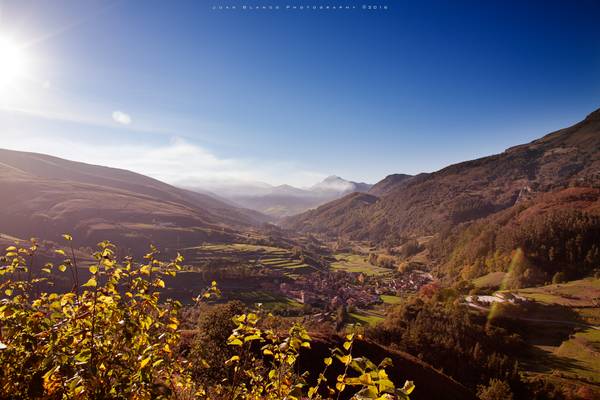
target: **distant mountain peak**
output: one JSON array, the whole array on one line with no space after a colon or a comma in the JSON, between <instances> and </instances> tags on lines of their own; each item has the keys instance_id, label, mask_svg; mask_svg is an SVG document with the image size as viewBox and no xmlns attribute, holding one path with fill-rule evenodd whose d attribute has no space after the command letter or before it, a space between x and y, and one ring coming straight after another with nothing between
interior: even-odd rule
<instances>
[{"instance_id":1,"label":"distant mountain peak","mask_svg":"<svg viewBox=\"0 0 600 400\"><path fill-rule=\"evenodd\" d=\"M364 183L360 183L346 180L336 175L330 175L320 182L312 186L309 190L315 192L332 192L341 194L345 194L353 192L365 192L369 190L372 185Z\"/></svg>"}]
</instances>

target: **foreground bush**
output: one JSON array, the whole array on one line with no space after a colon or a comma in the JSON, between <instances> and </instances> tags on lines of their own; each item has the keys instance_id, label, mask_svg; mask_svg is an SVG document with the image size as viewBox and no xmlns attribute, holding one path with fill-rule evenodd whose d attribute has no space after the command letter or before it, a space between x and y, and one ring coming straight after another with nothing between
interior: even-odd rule
<instances>
[{"instance_id":1,"label":"foreground bush","mask_svg":"<svg viewBox=\"0 0 600 400\"><path fill-rule=\"evenodd\" d=\"M365 359L351 356L354 335L347 336L342 348L332 350L332 357L326 358L315 386L309 387L305 380L307 373L295 371L296 362L302 348L310 348L310 337L302 326L296 324L285 334L261 327L259 314L249 313L236 316L233 321L236 327L223 346L233 351L222 367L228 377L222 383L209 387L203 386L202 370L214 371L214 367L201 358L187 359L178 352L181 340L179 315L182 306L179 302L160 298L160 290L165 287L165 277L174 275L181 269L182 257L166 262L158 261L158 250L152 247L141 264L127 258L119 262L115 256L115 246L108 242L100 243L86 274L86 283L79 282L82 269L78 268L73 249L56 251L66 259L57 266L47 264L41 270L41 276L33 273L31 266L37 250L36 243L27 248L7 247L0 270L0 398L21 399L172 399L263 399L338 398L342 392L356 393L356 399L406 399L414 387L410 381L398 390L388 378L385 369L387 361L377 366ZM42 289L51 287L53 276L59 273L70 274L73 283L72 291L65 293L48 293ZM342 363L344 372L335 382L328 382L324 372L334 362ZM198 296L198 301L219 295L215 282ZM72 239L68 234L63 236L70 246Z\"/></svg>"}]
</instances>

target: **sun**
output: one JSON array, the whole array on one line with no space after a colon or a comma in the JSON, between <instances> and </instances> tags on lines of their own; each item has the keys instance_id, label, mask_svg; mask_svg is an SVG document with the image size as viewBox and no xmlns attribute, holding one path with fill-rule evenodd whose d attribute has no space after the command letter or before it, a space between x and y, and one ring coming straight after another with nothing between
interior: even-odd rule
<instances>
[{"instance_id":1,"label":"sun","mask_svg":"<svg viewBox=\"0 0 600 400\"><path fill-rule=\"evenodd\" d=\"M13 84L20 79L26 74L27 62L26 56L21 47L9 38L4 37L0 37L0 86L4 86Z\"/></svg>"}]
</instances>

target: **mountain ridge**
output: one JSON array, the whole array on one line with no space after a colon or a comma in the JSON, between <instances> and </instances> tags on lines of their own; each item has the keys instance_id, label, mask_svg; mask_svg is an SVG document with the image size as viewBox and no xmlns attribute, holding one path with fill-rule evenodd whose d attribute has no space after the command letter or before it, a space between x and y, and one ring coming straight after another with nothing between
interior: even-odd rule
<instances>
[{"instance_id":1,"label":"mountain ridge","mask_svg":"<svg viewBox=\"0 0 600 400\"><path fill-rule=\"evenodd\" d=\"M235 186L221 190L215 189L216 194L243 207L255 210L275 218L279 218L297 214L353 192L367 192L372 185L362 182L349 181L335 175L330 175L320 182L307 188L299 188L286 184L275 186L264 184L249 187Z\"/></svg>"},{"instance_id":2,"label":"mountain ridge","mask_svg":"<svg viewBox=\"0 0 600 400\"><path fill-rule=\"evenodd\" d=\"M287 218L281 223L284 227L297 230L360 239L400 241L402 237L434 234L444 228L483 217L513 206L524 189L533 195L574 185L591 186L600 184L600 110L595 110L582 121L571 126L548 134L529 143L513 146L500 153L451 165L429 174L422 174L393 182L394 178L388 177L374 185L369 193L378 195L376 201L370 199L369 203L358 204L345 197L299 215Z\"/></svg>"},{"instance_id":3,"label":"mountain ridge","mask_svg":"<svg viewBox=\"0 0 600 400\"><path fill-rule=\"evenodd\" d=\"M3 195L0 199L0 232L20 237L40 237L55 239L65 232L72 232L82 242L92 245L107 237L116 238L130 247L139 249L160 238L166 248L188 243L193 244L208 238L226 239L237 235L239 230L245 230L263 224L268 218L255 211L238 208L207 195L178 188L149 177L129 171L66 160L42 154L0 149L0 183L3 189Z\"/></svg>"}]
</instances>

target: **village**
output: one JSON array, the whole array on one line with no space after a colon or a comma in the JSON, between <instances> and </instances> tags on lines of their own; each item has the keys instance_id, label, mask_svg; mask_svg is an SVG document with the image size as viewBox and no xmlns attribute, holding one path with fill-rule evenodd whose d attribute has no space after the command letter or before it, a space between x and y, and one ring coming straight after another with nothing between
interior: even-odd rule
<instances>
[{"instance_id":1,"label":"village","mask_svg":"<svg viewBox=\"0 0 600 400\"><path fill-rule=\"evenodd\" d=\"M279 290L286 296L300 303L324 310L329 311L335 310L342 306L349 308L367 309L383 303L381 295L397 296L418 291L420 287L432 281L431 274L416 270L404 273L394 272L384 275L367 275L363 273L339 271L316 272L311 274L301 276L291 282L284 282L279 285Z\"/></svg>"}]
</instances>

